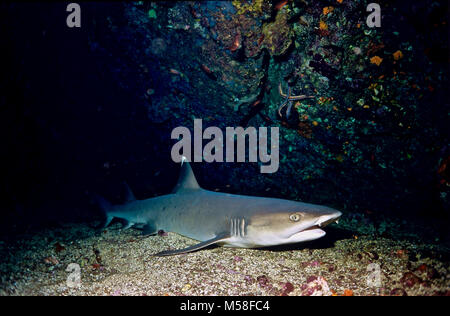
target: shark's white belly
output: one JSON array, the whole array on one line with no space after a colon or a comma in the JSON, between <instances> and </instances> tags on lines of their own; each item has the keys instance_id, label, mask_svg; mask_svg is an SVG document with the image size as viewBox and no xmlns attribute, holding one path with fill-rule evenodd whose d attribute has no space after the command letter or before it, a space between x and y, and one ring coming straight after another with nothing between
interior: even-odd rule
<instances>
[{"instance_id":1,"label":"shark's white belly","mask_svg":"<svg viewBox=\"0 0 450 316\"><path fill-rule=\"evenodd\" d=\"M234 236L223 240L217 244L224 247L244 248L251 248L260 247L261 245L256 244L252 241L244 237L240 237Z\"/></svg>"}]
</instances>

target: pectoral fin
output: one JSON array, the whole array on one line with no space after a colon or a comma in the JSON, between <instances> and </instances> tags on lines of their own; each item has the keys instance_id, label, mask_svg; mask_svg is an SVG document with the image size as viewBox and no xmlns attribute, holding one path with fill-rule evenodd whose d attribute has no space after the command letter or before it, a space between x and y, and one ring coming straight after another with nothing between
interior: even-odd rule
<instances>
[{"instance_id":1,"label":"pectoral fin","mask_svg":"<svg viewBox=\"0 0 450 316\"><path fill-rule=\"evenodd\" d=\"M230 237L228 233L222 233L213 238L199 243L186 248L175 250L169 250L160 252L154 255L157 256L167 256L185 253L192 252L208 246L216 243L222 241L222 240Z\"/></svg>"},{"instance_id":2,"label":"pectoral fin","mask_svg":"<svg viewBox=\"0 0 450 316\"><path fill-rule=\"evenodd\" d=\"M123 227L121 228L124 230L128 229L134 226L135 223L134 223L130 221L125 220L124 223Z\"/></svg>"},{"instance_id":3,"label":"pectoral fin","mask_svg":"<svg viewBox=\"0 0 450 316\"><path fill-rule=\"evenodd\" d=\"M127 183L125 182L123 182L123 184L125 188L125 202L129 202L137 200L136 199L131 189Z\"/></svg>"}]
</instances>

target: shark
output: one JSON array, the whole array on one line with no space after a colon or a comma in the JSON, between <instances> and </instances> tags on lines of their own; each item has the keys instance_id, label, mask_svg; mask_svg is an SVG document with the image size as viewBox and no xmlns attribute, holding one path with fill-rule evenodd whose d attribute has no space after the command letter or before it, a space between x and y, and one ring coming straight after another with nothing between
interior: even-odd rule
<instances>
[{"instance_id":1,"label":"shark","mask_svg":"<svg viewBox=\"0 0 450 316\"><path fill-rule=\"evenodd\" d=\"M125 229L135 226L141 228L144 234L156 234L162 231L176 233L200 242L184 249L170 249L154 254L158 256L167 256L192 252L214 244L226 247L257 248L310 241L323 237L327 233L322 229L329 224L338 221L342 213L335 209L325 206L277 198L241 195L210 191L200 187L188 161L183 156L179 179L172 192L168 194L141 200L136 199L128 185L126 200L123 204L113 205L101 196L96 195L97 200L105 216L105 222L103 227L107 227L115 217L125 221Z\"/></svg>"}]
</instances>

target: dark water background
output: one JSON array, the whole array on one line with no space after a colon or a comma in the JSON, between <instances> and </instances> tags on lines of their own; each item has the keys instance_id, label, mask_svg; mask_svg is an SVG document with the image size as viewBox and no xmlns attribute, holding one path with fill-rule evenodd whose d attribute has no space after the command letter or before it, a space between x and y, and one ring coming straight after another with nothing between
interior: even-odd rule
<instances>
[{"instance_id":1,"label":"dark water background","mask_svg":"<svg viewBox=\"0 0 450 316\"><path fill-rule=\"evenodd\" d=\"M213 63L214 57L202 55L197 61L196 40L202 45L217 45L223 51L228 50L217 40L200 36L214 29L210 18L209 25L188 36L179 30L171 31L157 25L169 24L166 17L180 6L179 12L189 11L188 3L174 2L136 5L137 12L122 3L82 3L82 28L73 30L65 26L65 3L9 3L0 5L2 52L0 115L0 144L2 160L0 167L1 217L2 232L11 234L61 221L98 219L98 210L90 196L95 191L118 203L124 195L121 183L126 180L140 199L170 192L177 179L179 167L169 159L173 142L170 138L171 129L182 124L192 128L192 117L207 119L205 125L236 126L248 119L248 125L280 126L280 131L295 136L293 152L282 140L280 171L275 175L261 175L256 164L192 164L199 182L207 189L246 194L272 196L325 204L341 209L347 214L384 215L423 223L440 222L440 237L446 236L449 219L449 170L442 167L450 155L448 107L448 24L433 26L448 19L448 4L441 3L431 10L431 1L413 5L406 1L383 3L389 13L383 23L402 34L402 41L409 42L417 57L402 69L421 82L424 71L431 76L430 83L420 87L423 95L415 104L405 104L407 120L415 124L408 135L398 132L391 116L378 117L379 133L358 138L357 144L363 151L361 159L341 162L338 158L325 161L307 152L317 143L338 156L343 141L353 138L337 129L332 132L313 128L313 137L305 137L274 117L274 109L281 100L269 92L264 96L262 112L274 118L271 125L249 112L238 113L220 95L223 90L221 68ZM259 81L268 84L275 93L281 74L274 74L277 63L285 75L295 61L295 48L292 44L284 56L271 56L268 48L257 58L233 56L238 68L259 59L267 72ZM334 80L324 62L316 59L315 69L330 80L330 88L344 109L349 94L357 95L368 89L368 80L349 87L339 86L339 73L346 73L344 62ZM129 22L145 15L153 7L159 17L141 24ZM190 10L193 19L215 6L217 1ZM167 39L162 56L155 47L148 51L154 38ZM172 79L170 68L195 77L189 81ZM312 15L333 2L324 1L309 8L299 7ZM386 49L394 53L395 36L386 31ZM400 160L396 151L403 143L410 156L407 160ZM201 69L202 63L214 70L214 76L205 76ZM372 155L376 146L382 147L382 161ZM393 87L392 95L405 95L412 92ZM298 173L311 167L311 177L300 177ZM369 64L367 72L374 70L374 76L380 76L379 68ZM335 120L350 119L345 110ZM150 98L143 97L149 87L154 91ZM356 113L353 119L364 121L365 117ZM401 18L391 17L392 7ZM145 75L140 71L142 62L147 68ZM329 112L316 114L326 119ZM392 73L392 69L384 69L385 73ZM245 89L246 80L239 83ZM381 106L374 115L383 111ZM232 11L224 13L232 17Z\"/></svg>"}]
</instances>

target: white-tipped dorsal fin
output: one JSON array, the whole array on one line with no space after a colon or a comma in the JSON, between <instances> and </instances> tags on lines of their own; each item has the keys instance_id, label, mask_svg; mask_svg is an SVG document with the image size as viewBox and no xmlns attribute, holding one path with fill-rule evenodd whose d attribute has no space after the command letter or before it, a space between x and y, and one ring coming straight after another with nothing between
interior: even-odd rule
<instances>
[{"instance_id":1,"label":"white-tipped dorsal fin","mask_svg":"<svg viewBox=\"0 0 450 316\"><path fill-rule=\"evenodd\" d=\"M128 182L123 182L124 185L126 190L125 199L126 202L131 202L136 200L136 199L131 189L127 183Z\"/></svg>"},{"instance_id":2,"label":"white-tipped dorsal fin","mask_svg":"<svg viewBox=\"0 0 450 316\"><path fill-rule=\"evenodd\" d=\"M186 157L183 156L181 162L181 166L180 175L177 183L173 190L173 193L176 193L182 190L193 190L200 189L200 188L190 165L186 158Z\"/></svg>"}]
</instances>

